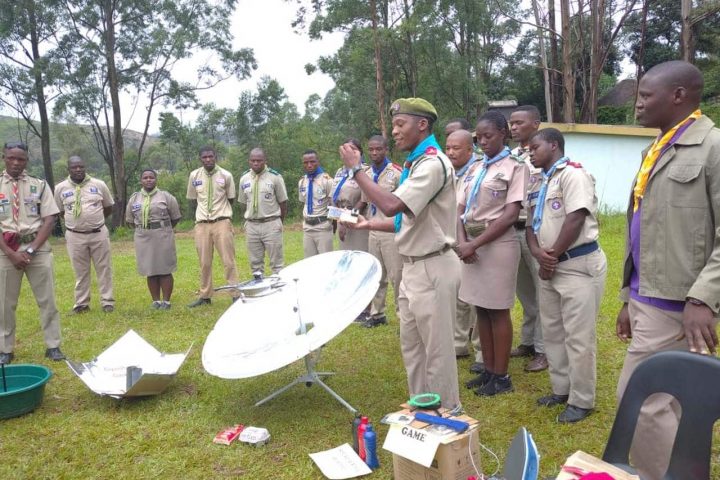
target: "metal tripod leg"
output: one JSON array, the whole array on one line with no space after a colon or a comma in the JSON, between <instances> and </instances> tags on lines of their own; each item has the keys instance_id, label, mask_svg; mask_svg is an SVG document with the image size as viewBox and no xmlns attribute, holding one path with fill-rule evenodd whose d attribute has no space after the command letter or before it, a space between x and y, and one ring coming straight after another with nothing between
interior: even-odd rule
<instances>
[{"instance_id":1,"label":"metal tripod leg","mask_svg":"<svg viewBox=\"0 0 720 480\"><path fill-rule=\"evenodd\" d=\"M358 411L323 382L321 377L334 375L334 372L317 372L313 369L319 358L319 351L316 357L313 358L315 351L304 357L307 373L297 378L285 386L275 391L268 396L257 402L254 406L259 406L280 395L294 386L301 383L305 383L308 387L315 383L319 385L340 403L354 414Z\"/></svg>"}]
</instances>

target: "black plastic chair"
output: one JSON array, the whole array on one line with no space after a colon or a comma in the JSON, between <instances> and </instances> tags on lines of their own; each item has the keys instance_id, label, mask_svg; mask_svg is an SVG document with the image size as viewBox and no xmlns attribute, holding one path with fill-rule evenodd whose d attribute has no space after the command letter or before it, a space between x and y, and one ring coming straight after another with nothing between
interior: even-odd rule
<instances>
[{"instance_id":1,"label":"black plastic chair","mask_svg":"<svg viewBox=\"0 0 720 480\"><path fill-rule=\"evenodd\" d=\"M664 478L670 480L709 480L713 425L720 416L720 359L682 351L668 351L655 354L640 364L632 375L620 404L602 459L628 471L633 471L629 464L629 452L641 406L649 395L656 393L666 393L675 397L682 408L681 418L673 447L669 466Z\"/></svg>"}]
</instances>

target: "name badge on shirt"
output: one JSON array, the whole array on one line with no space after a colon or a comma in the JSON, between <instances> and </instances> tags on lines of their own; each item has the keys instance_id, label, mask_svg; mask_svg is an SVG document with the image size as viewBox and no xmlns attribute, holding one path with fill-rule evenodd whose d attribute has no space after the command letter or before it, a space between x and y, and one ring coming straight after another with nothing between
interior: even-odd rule
<instances>
[{"instance_id":1,"label":"name badge on shirt","mask_svg":"<svg viewBox=\"0 0 720 480\"><path fill-rule=\"evenodd\" d=\"M33 185L31 185L30 188L30 192L33 193L37 193L37 186Z\"/></svg>"},{"instance_id":2,"label":"name badge on shirt","mask_svg":"<svg viewBox=\"0 0 720 480\"><path fill-rule=\"evenodd\" d=\"M528 201L536 200L537 199L539 195L539 191L537 191L528 194Z\"/></svg>"},{"instance_id":3,"label":"name badge on shirt","mask_svg":"<svg viewBox=\"0 0 720 480\"><path fill-rule=\"evenodd\" d=\"M66 198L70 197L74 195L74 192L72 191L67 191L62 194L62 198Z\"/></svg>"},{"instance_id":4,"label":"name badge on shirt","mask_svg":"<svg viewBox=\"0 0 720 480\"><path fill-rule=\"evenodd\" d=\"M244 189L242 190L249 189L251 187L251 183L250 182L242 184L241 188Z\"/></svg>"},{"instance_id":5,"label":"name badge on shirt","mask_svg":"<svg viewBox=\"0 0 720 480\"><path fill-rule=\"evenodd\" d=\"M300 187L299 190L300 193L304 193L306 192L306 188L304 187Z\"/></svg>"},{"instance_id":6,"label":"name badge on shirt","mask_svg":"<svg viewBox=\"0 0 720 480\"><path fill-rule=\"evenodd\" d=\"M140 203L136 203L131 206L133 212L138 211L142 208L142 205Z\"/></svg>"},{"instance_id":7,"label":"name badge on shirt","mask_svg":"<svg viewBox=\"0 0 720 480\"><path fill-rule=\"evenodd\" d=\"M225 179L221 177L220 177L216 179L216 183L219 185L225 185Z\"/></svg>"},{"instance_id":8,"label":"name badge on shirt","mask_svg":"<svg viewBox=\"0 0 720 480\"><path fill-rule=\"evenodd\" d=\"M194 180L192 183L192 184L194 187L201 186L203 184L202 180Z\"/></svg>"},{"instance_id":9,"label":"name badge on shirt","mask_svg":"<svg viewBox=\"0 0 720 480\"><path fill-rule=\"evenodd\" d=\"M465 178L464 183L469 183L474 177L473 175L469 175Z\"/></svg>"},{"instance_id":10,"label":"name badge on shirt","mask_svg":"<svg viewBox=\"0 0 720 480\"><path fill-rule=\"evenodd\" d=\"M94 194L98 193L98 191L97 187L92 186L88 188L90 193L96 193Z\"/></svg>"}]
</instances>

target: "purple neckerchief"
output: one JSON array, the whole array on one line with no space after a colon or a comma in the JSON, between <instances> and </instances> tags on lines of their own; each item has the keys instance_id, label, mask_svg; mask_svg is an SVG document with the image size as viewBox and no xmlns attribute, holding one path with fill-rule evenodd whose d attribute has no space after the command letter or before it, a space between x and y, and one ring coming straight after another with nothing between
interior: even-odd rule
<instances>
[{"instance_id":1,"label":"purple neckerchief","mask_svg":"<svg viewBox=\"0 0 720 480\"><path fill-rule=\"evenodd\" d=\"M650 305L667 311L676 312L682 312L685 305L685 301L670 300L653 297L649 297L639 294L639 269L641 226L642 201L641 199L638 208L633 214L630 225L630 246L633 268L630 279L630 297L642 303ZM678 130L663 148L657 159L659 160L687 129L694 121L693 120L680 127Z\"/></svg>"}]
</instances>

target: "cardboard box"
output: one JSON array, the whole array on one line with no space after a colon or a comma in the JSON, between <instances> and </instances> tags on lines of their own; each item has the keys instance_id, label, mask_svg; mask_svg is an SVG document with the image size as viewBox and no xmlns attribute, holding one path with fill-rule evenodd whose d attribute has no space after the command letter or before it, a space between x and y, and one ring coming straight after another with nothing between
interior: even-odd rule
<instances>
[{"instance_id":1,"label":"cardboard box","mask_svg":"<svg viewBox=\"0 0 720 480\"><path fill-rule=\"evenodd\" d=\"M475 475L481 471L478 437L478 423L476 419L464 415L453 419L464 421L471 425L465 433L456 433L440 437L434 457L428 467L393 452L393 461L394 479L399 480L466 480L468 476ZM413 428L422 432L430 426L426 423L415 420L409 425ZM413 412L406 408L398 413L412 416ZM447 410L441 409L440 414L446 414Z\"/></svg>"},{"instance_id":2,"label":"cardboard box","mask_svg":"<svg viewBox=\"0 0 720 480\"><path fill-rule=\"evenodd\" d=\"M575 467L585 472L602 473L602 472L610 474L615 480L641 480L638 476L626 472L604 461L582 451L577 451L567 459L563 467ZM561 470L555 480L574 480L579 477L572 473Z\"/></svg>"}]
</instances>

